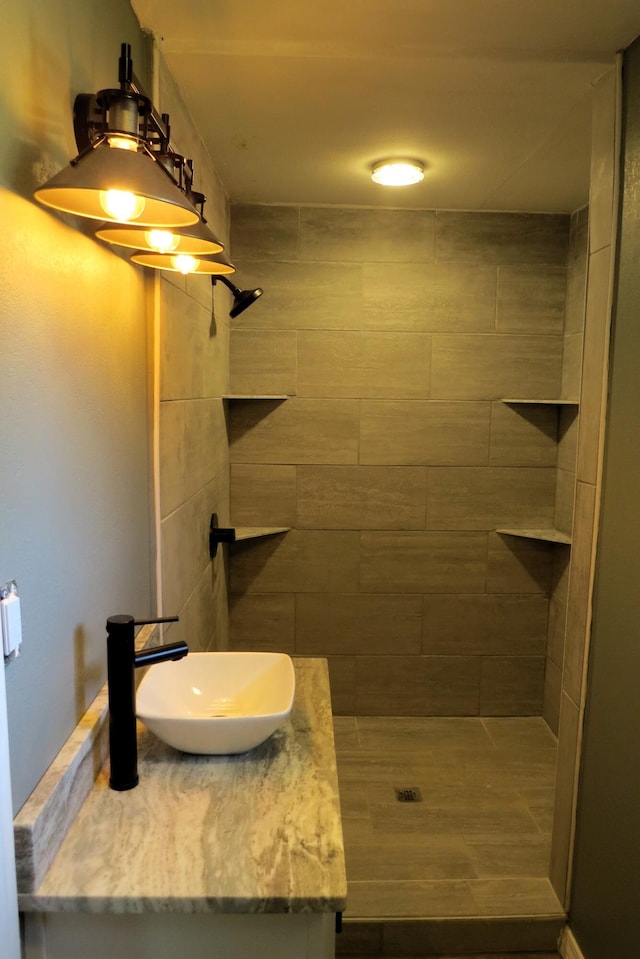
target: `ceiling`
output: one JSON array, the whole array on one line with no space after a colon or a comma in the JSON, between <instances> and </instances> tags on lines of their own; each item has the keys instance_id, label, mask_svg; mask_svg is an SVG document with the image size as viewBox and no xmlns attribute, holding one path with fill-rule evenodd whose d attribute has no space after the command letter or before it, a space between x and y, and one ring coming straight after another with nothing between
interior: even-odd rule
<instances>
[{"instance_id":1,"label":"ceiling","mask_svg":"<svg viewBox=\"0 0 640 959\"><path fill-rule=\"evenodd\" d=\"M640 0L322 0L131 0L142 27L153 31L233 202L382 206L406 208L570 212L587 202L589 168L591 83L615 63L615 54L640 35ZM418 186L390 189L373 184L368 177L372 161L392 155L418 157L427 163L426 179Z\"/></svg>"}]
</instances>

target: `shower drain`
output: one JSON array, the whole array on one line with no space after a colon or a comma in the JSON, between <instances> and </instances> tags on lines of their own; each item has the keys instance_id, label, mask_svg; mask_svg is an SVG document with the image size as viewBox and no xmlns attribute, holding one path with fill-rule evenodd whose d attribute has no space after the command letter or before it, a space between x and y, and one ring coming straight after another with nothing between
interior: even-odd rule
<instances>
[{"instance_id":1,"label":"shower drain","mask_svg":"<svg viewBox=\"0 0 640 959\"><path fill-rule=\"evenodd\" d=\"M397 801L406 803L417 802L422 802L422 797L421 790L417 787L394 787Z\"/></svg>"}]
</instances>

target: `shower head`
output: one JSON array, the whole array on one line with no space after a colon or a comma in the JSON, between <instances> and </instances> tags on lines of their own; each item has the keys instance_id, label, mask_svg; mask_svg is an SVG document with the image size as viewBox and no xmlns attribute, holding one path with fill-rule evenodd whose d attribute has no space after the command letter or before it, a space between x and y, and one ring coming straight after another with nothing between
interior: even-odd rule
<instances>
[{"instance_id":1,"label":"shower head","mask_svg":"<svg viewBox=\"0 0 640 959\"><path fill-rule=\"evenodd\" d=\"M230 281L227 277L220 275L216 275L212 277L212 284L215 285L217 281L224 283L233 294L234 301L228 316L235 318L246 309L257 299L263 294L263 290L259 287L252 290L241 290Z\"/></svg>"}]
</instances>

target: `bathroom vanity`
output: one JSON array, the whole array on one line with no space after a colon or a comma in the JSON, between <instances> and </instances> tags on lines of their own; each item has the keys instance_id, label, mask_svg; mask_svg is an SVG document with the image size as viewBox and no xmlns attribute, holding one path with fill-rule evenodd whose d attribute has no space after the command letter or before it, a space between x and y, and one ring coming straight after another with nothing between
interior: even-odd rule
<instances>
[{"instance_id":1,"label":"bathroom vanity","mask_svg":"<svg viewBox=\"0 0 640 959\"><path fill-rule=\"evenodd\" d=\"M327 668L324 659L296 659L296 697L290 718L264 744L241 756L195 756L175 751L138 725L140 785L126 793L109 790L106 759L106 694L102 693L15 820L20 908L24 915L26 959L115 959L126 955L142 959L218 959L239 959L258 954L264 959L328 959L334 955L336 917L346 906L346 880Z\"/></svg>"}]
</instances>

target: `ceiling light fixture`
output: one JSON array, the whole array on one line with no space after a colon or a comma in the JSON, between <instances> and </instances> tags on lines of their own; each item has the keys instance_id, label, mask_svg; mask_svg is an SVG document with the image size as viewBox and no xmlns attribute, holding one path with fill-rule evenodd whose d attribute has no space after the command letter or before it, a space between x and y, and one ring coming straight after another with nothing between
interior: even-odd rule
<instances>
[{"instance_id":1,"label":"ceiling light fixture","mask_svg":"<svg viewBox=\"0 0 640 959\"><path fill-rule=\"evenodd\" d=\"M424 163L418 160L403 158L392 158L374 162L372 166L371 177L374 182L381 185L395 187L411 185L421 182L424 178Z\"/></svg>"},{"instance_id":2,"label":"ceiling light fixture","mask_svg":"<svg viewBox=\"0 0 640 959\"><path fill-rule=\"evenodd\" d=\"M74 128L79 154L69 165L36 190L34 195L39 202L58 210L93 219L135 224L147 227L184 227L198 222L200 216L183 189L182 179L177 180L174 174L178 170L181 179L185 168L183 158L173 154L169 147L168 117L159 118L150 101L134 83L129 44L122 44L119 65L119 89L104 89L95 96L81 93L74 102Z\"/></svg>"}]
</instances>

